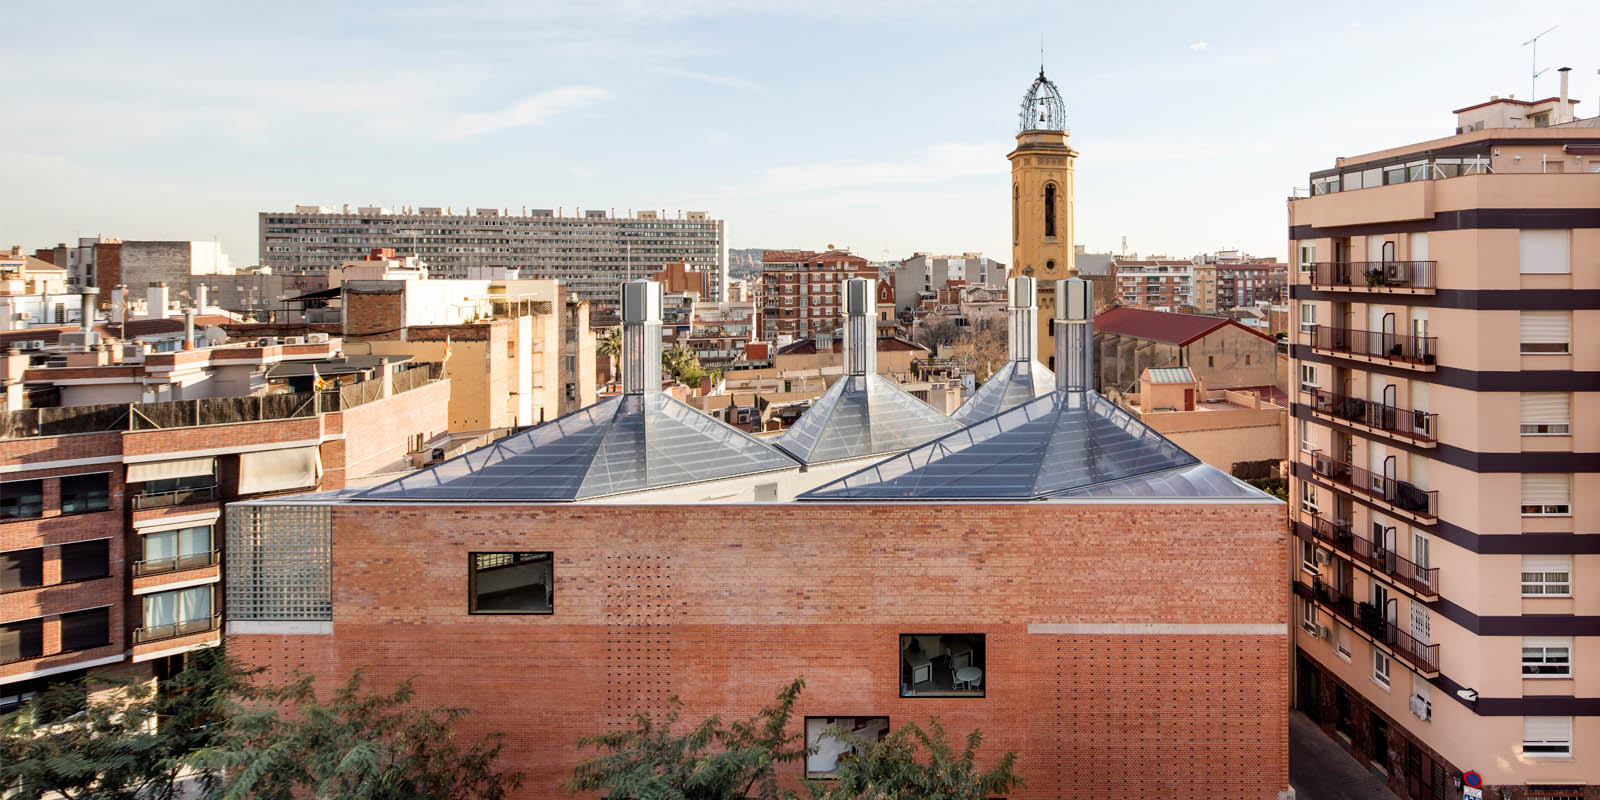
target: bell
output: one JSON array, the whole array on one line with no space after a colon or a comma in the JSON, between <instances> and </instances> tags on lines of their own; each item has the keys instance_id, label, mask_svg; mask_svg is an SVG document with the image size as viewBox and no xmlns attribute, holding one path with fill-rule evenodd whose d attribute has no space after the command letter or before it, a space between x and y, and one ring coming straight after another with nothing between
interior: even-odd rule
<instances>
[{"instance_id":1,"label":"bell","mask_svg":"<svg viewBox=\"0 0 1600 800\"><path fill-rule=\"evenodd\" d=\"M1043 123L1046 119L1045 111L1041 110L1039 116L1039 121Z\"/></svg>"}]
</instances>

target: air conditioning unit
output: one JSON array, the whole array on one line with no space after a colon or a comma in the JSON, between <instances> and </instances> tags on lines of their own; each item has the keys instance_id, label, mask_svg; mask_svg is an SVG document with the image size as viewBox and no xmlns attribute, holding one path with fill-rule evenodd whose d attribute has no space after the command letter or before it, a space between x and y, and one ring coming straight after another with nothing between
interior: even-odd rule
<instances>
[{"instance_id":1,"label":"air conditioning unit","mask_svg":"<svg viewBox=\"0 0 1600 800\"><path fill-rule=\"evenodd\" d=\"M1318 549L1315 554L1315 560L1318 565L1325 565L1331 563L1331 553L1326 550Z\"/></svg>"},{"instance_id":2,"label":"air conditioning unit","mask_svg":"<svg viewBox=\"0 0 1600 800\"><path fill-rule=\"evenodd\" d=\"M329 341L329 335L325 333L310 333L305 338L308 343L325 343Z\"/></svg>"},{"instance_id":3,"label":"air conditioning unit","mask_svg":"<svg viewBox=\"0 0 1600 800\"><path fill-rule=\"evenodd\" d=\"M287 337L282 341L286 345L302 345L306 343L305 337L301 336L290 336L292 337Z\"/></svg>"},{"instance_id":4,"label":"air conditioning unit","mask_svg":"<svg viewBox=\"0 0 1600 800\"><path fill-rule=\"evenodd\" d=\"M277 337L259 337L256 342L256 346L259 347L275 346L279 343Z\"/></svg>"},{"instance_id":5,"label":"air conditioning unit","mask_svg":"<svg viewBox=\"0 0 1600 800\"><path fill-rule=\"evenodd\" d=\"M1406 281L1408 272L1406 263L1390 262L1385 265L1385 279L1389 281L1402 282Z\"/></svg>"},{"instance_id":6,"label":"air conditioning unit","mask_svg":"<svg viewBox=\"0 0 1600 800\"><path fill-rule=\"evenodd\" d=\"M1317 637L1324 640L1328 640L1331 636L1331 630L1329 626L1325 625L1318 625Z\"/></svg>"},{"instance_id":7,"label":"air conditioning unit","mask_svg":"<svg viewBox=\"0 0 1600 800\"><path fill-rule=\"evenodd\" d=\"M22 350L42 350L46 345L46 340L25 340L17 343L18 348Z\"/></svg>"}]
</instances>

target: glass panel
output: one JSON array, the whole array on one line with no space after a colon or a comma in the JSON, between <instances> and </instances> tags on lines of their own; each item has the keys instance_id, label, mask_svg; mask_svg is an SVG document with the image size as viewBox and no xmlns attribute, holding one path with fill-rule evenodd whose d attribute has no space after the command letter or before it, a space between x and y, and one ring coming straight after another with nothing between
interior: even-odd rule
<instances>
[{"instance_id":1,"label":"glass panel","mask_svg":"<svg viewBox=\"0 0 1600 800\"><path fill-rule=\"evenodd\" d=\"M178 593L178 613L180 622L193 622L207 620L212 616L211 607L212 587L208 585L185 589Z\"/></svg>"},{"instance_id":2,"label":"glass panel","mask_svg":"<svg viewBox=\"0 0 1600 800\"><path fill-rule=\"evenodd\" d=\"M472 613L534 613L553 611L553 554L548 552L524 552L520 553L471 553Z\"/></svg>"},{"instance_id":3,"label":"glass panel","mask_svg":"<svg viewBox=\"0 0 1600 800\"><path fill-rule=\"evenodd\" d=\"M960 424L971 424L1004 411L1048 393L1054 389L1056 378L1052 371L1036 361L1008 361L1006 365L996 372L975 391L951 417Z\"/></svg>"},{"instance_id":4,"label":"glass panel","mask_svg":"<svg viewBox=\"0 0 1600 800\"><path fill-rule=\"evenodd\" d=\"M177 613L178 605L176 592L165 592L144 596L143 627L150 628L171 625L177 621Z\"/></svg>"},{"instance_id":5,"label":"glass panel","mask_svg":"<svg viewBox=\"0 0 1600 800\"><path fill-rule=\"evenodd\" d=\"M178 555L183 556L195 556L209 553L214 549L212 545L212 526L196 526L177 531L178 537Z\"/></svg>"},{"instance_id":6,"label":"glass panel","mask_svg":"<svg viewBox=\"0 0 1600 800\"><path fill-rule=\"evenodd\" d=\"M804 463L813 464L890 453L910 448L957 429L958 423L876 374L841 378L777 442L779 447Z\"/></svg>"},{"instance_id":7,"label":"glass panel","mask_svg":"<svg viewBox=\"0 0 1600 800\"><path fill-rule=\"evenodd\" d=\"M174 559L177 555L178 531L163 531L144 535L144 560L148 562L163 561Z\"/></svg>"}]
</instances>

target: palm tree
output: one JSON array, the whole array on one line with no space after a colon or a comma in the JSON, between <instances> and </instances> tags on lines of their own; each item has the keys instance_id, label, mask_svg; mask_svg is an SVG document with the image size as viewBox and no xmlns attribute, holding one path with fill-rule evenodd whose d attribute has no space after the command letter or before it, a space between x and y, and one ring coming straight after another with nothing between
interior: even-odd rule
<instances>
[{"instance_id":1,"label":"palm tree","mask_svg":"<svg viewBox=\"0 0 1600 800\"><path fill-rule=\"evenodd\" d=\"M608 375L614 377L617 373L617 361L621 354L622 348L622 331L621 326L607 328L600 336L597 342L597 353L607 358Z\"/></svg>"}]
</instances>

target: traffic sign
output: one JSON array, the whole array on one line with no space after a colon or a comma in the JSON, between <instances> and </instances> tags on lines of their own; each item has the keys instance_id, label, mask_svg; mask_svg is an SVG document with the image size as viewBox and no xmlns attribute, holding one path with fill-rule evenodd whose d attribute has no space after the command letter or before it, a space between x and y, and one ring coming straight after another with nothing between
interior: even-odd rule
<instances>
[{"instance_id":1,"label":"traffic sign","mask_svg":"<svg viewBox=\"0 0 1600 800\"><path fill-rule=\"evenodd\" d=\"M1463 784L1467 787L1478 788L1482 788L1482 780L1480 774L1475 771L1468 770L1464 773L1462 779Z\"/></svg>"}]
</instances>

